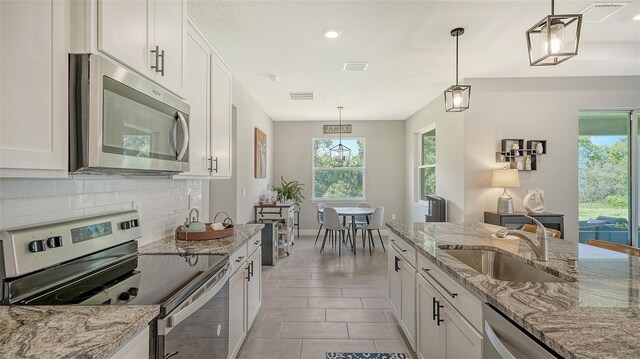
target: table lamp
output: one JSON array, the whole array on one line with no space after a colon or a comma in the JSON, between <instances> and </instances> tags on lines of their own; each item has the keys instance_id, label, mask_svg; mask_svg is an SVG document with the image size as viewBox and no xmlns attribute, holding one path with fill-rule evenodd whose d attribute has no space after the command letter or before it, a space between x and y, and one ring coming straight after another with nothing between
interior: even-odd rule
<instances>
[{"instance_id":1,"label":"table lamp","mask_svg":"<svg viewBox=\"0 0 640 359\"><path fill-rule=\"evenodd\" d=\"M512 197L507 192L507 188L516 188L520 187L518 169L495 169L492 173L491 187L500 187L504 188L503 194L498 198L497 205L497 212L501 214L514 214L514 206Z\"/></svg>"}]
</instances>

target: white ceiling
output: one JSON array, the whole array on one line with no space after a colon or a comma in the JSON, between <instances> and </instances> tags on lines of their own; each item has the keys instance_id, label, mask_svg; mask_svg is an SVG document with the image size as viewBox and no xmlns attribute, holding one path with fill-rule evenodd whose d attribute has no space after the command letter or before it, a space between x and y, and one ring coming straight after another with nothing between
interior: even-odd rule
<instances>
[{"instance_id":1,"label":"white ceiling","mask_svg":"<svg viewBox=\"0 0 640 359\"><path fill-rule=\"evenodd\" d=\"M403 120L437 96L454 81L455 39L449 35L453 27L465 27L465 33L460 39L460 78L640 75L640 21L632 21L633 16L640 14L640 0L628 0L629 5L600 24L583 24L579 55L558 66L529 67L525 39L525 31L550 12L550 1L249 1L189 0L189 11L217 50L231 66L237 78L275 121L302 120L331 120L337 118L337 106L344 106L343 120ZM556 14L580 12L594 1L556 1ZM293 91L313 91L317 95L314 101L290 101L287 93ZM347 61L371 63L366 72L342 72L342 65ZM325 39L322 31L328 28L338 28L342 33L338 39ZM280 77L276 83L268 79L267 74L275 74Z\"/></svg>"}]
</instances>

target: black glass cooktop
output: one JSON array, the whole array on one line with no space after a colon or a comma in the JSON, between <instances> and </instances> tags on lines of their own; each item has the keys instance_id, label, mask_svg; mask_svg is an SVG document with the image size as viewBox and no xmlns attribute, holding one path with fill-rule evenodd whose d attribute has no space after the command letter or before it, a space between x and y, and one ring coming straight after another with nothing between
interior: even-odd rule
<instances>
[{"instance_id":1,"label":"black glass cooktop","mask_svg":"<svg viewBox=\"0 0 640 359\"><path fill-rule=\"evenodd\" d=\"M185 298L192 293L228 262L228 256L224 255L204 254L196 255L139 255L116 264L99 270L51 290L23 301L22 304L41 305L161 305L161 315L170 311Z\"/></svg>"}]
</instances>

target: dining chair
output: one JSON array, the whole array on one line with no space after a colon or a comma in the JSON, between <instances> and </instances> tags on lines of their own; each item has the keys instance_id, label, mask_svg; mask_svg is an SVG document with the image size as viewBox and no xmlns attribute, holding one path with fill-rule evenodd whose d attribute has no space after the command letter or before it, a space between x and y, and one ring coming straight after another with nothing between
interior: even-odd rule
<instances>
[{"instance_id":1,"label":"dining chair","mask_svg":"<svg viewBox=\"0 0 640 359\"><path fill-rule=\"evenodd\" d=\"M317 242L323 226L323 214L321 211L322 208L323 210L326 206L326 204L324 203L317 203L317 221L320 225L316 238L314 245L314 246L317 245Z\"/></svg>"},{"instance_id":2,"label":"dining chair","mask_svg":"<svg viewBox=\"0 0 640 359\"><path fill-rule=\"evenodd\" d=\"M373 237L373 231L377 230L383 250L386 252L382 238L379 230L384 227L384 207L376 207L369 221L369 224L360 227L363 231L363 250L364 248L365 231L367 235L369 240L369 245L370 255L372 255L372 247L375 247Z\"/></svg>"},{"instance_id":3,"label":"dining chair","mask_svg":"<svg viewBox=\"0 0 640 359\"><path fill-rule=\"evenodd\" d=\"M321 246L320 253L322 253L324 249L328 235L334 249L337 244L339 252L341 256L341 251L342 243L345 238L345 232L347 240L351 243L351 247L354 248L350 233L349 227L342 224L335 208L329 207L324 208L323 223L325 230L324 238Z\"/></svg>"},{"instance_id":4,"label":"dining chair","mask_svg":"<svg viewBox=\"0 0 640 359\"><path fill-rule=\"evenodd\" d=\"M601 248L610 250L635 256L640 256L640 248L636 248L631 246L625 245L599 240L590 239L585 242L588 245L595 246Z\"/></svg>"}]
</instances>

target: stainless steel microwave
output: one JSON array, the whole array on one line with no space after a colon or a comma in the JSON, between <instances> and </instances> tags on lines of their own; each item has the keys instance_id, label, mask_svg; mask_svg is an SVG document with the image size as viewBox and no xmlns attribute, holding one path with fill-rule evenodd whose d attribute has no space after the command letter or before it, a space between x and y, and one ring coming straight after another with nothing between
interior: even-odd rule
<instances>
[{"instance_id":1,"label":"stainless steel microwave","mask_svg":"<svg viewBox=\"0 0 640 359\"><path fill-rule=\"evenodd\" d=\"M153 82L103 56L92 54L71 54L69 65L69 169L71 174L154 175L169 175L189 170L189 105L181 99Z\"/></svg>"}]
</instances>

